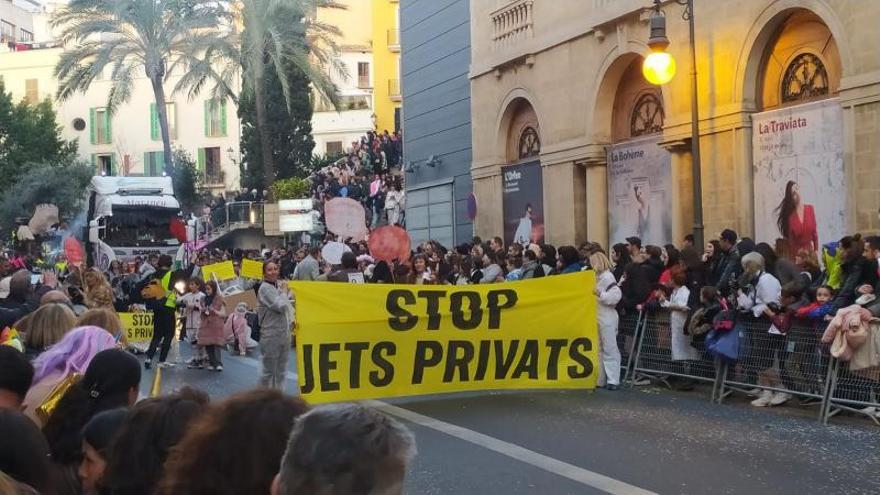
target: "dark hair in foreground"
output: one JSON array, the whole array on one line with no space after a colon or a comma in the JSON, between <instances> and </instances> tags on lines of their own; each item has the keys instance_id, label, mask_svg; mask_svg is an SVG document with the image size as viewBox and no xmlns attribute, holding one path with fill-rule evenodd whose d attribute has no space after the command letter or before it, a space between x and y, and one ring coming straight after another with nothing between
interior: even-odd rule
<instances>
[{"instance_id":1,"label":"dark hair in foreground","mask_svg":"<svg viewBox=\"0 0 880 495\"><path fill-rule=\"evenodd\" d=\"M209 399L205 393L185 387L179 391L170 395L143 400L132 409L127 422L120 431L108 453L104 479L105 494L116 495L153 495L162 473L163 466L171 448L179 442L189 427L193 419L202 414L208 403ZM233 455L233 451L226 454Z\"/></svg>"},{"instance_id":2,"label":"dark hair in foreground","mask_svg":"<svg viewBox=\"0 0 880 495\"><path fill-rule=\"evenodd\" d=\"M128 406L131 390L139 387L141 375L139 361L128 352L118 349L107 349L96 354L90 363L82 379L70 387L58 404L43 428L43 432L50 446L53 460L57 463L67 464L80 462L81 453L81 430L94 415L105 410Z\"/></svg>"},{"instance_id":3,"label":"dark hair in foreground","mask_svg":"<svg viewBox=\"0 0 880 495\"><path fill-rule=\"evenodd\" d=\"M308 410L307 404L299 398L284 395L278 390L258 389L240 393L212 406L191 424L183 439L171 451L165 466L165 472L158 493L169 495L217 495L268 494L282 458L288 438L297 418Z\"/></svg>"},{"instance_id":4,"label":"dark hair in foreground","mask_svg":"<svg viewBox=\"0 0 880 495\"><path fill-rule=\"evenodd\" d=\"M33 421L17 411L5 410L0 409L0 473L4 473L17 481L28 485L45 494L54 493L51 481L52 468L49 459L49 449L46 441Z\"/></svg>"},{"instance_id":5,"label":"dark hair in foreground","mask_svg":"<svg viewBox=\"0 0 880 495\"><path fill-rule=\"evenodd\" d=\"M5 390L14 394L23 400L31 386L34 374L34 368L25 355L14 348L9 346L0 346L0 390Z\"/></svg>"},{"instance_id":6,"label":"dark hair in foreground","mask_svg":"<svg viewBox=\"0 0 880 495\"><path fill-rule=\"evenodd\" d=\"M302 416L296 423L281 465L279 479L280 495L312 494L317 495L389 495L402 493L406 467L415 454L415 443L412 433L397 421L375 410L354 404L340 404L319 407Z\"/></svg>"}]
</instances>

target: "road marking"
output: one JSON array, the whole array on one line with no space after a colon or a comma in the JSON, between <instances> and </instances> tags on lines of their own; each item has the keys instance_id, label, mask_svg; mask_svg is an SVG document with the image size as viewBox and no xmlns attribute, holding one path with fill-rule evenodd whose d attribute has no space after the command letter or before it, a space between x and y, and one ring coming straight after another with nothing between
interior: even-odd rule
<instances>
[{"instance_id":1,"label":"road marking","mask_svg":"<svg viewBox=\"0 0 880 495\"><path fill-rule=\"evenodd\" d=\"M657 495L655 493L550 457L511 443L459 426L376 400L369 400L362 403L383 412L485 448L549 472L614 495Z\"/></svg>"},{"instance_id":2,"label":"road marking","mask_svg":"<svg viewBox=\"0 0 880 495\"><path fill-rule=\"evenodd\" d=\"M363 400L362 404L372 407L385 413L470 443L480 446L529 465L613 495L657 495L656 493L592 471L585 469L505 441L468 429L377 400ZM255 369L260 369L261 365L257 360L247 359L239 362ZM298 374L287 370L286 379L297 380Z\"/></svg>"}]
</instances>

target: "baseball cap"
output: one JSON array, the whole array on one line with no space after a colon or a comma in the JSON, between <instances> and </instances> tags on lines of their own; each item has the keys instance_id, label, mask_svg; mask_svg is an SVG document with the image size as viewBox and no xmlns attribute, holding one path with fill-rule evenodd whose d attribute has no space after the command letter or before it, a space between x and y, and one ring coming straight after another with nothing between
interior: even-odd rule
<instances>
[{"instance_id":1,"label":"baseball cap","mask_svg":"<svg viewBox=\"0 0 880 495\"><path fill-rule=\"evenodd\" d=\"M736 242L738 238L737 234L734 230L730 229L725 229L720 233L720 238L725 240L732 244Z\"/></svg>"}]
</instances>

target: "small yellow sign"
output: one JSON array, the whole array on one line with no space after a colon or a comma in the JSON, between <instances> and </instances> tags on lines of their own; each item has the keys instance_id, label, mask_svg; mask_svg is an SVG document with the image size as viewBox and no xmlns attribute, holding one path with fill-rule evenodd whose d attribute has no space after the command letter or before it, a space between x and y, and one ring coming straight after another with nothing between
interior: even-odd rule
<instances>
[{"instance_id":1,"label":"small yellow sign","mask_svg":"<svg viewBox=\"0 0 880 495\"><path fill-rule=\"evenodd\" d=\"M223 281L232 279L236 277L234 267L232 261L226 261L224 262L216 263L209 265L201 266L202 276L203 280L207 282L215 276L218 281Z\"/></svg>"},{"instance_id":2,"label":"small yellow sign","mask_svg":"<svg viewBox=\"0 0 880 495\"><path fill-rule=\"evenodd\" d=\"M241 263L241 268L240 273L242 277L259 280L263 280L263 262L249 259L243 259Z\"/></svg>"},{"instance_id":3,"label":"small yellow sign","mask_svg":"<svg viewBox=\"0 0 880 495\"><path fill-rule=\"evenodd\" d=\"M126 339L128 343L143 342L148 342L152 339L153 333L153 312L142 312L136 313L127 312L118 314L126 334Z\"/></svg>"}]
</instances>

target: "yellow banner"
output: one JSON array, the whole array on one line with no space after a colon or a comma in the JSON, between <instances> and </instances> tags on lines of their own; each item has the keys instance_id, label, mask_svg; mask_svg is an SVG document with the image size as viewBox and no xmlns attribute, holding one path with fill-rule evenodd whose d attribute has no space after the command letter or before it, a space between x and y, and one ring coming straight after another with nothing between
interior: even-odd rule
<instances>
[{"instance_id":1,"label":"yellow banner","mask_svg":"<svg viewBox=\"0 0 880 495\"><path fill-rule=\"evenodd\" d=\"M201 266L202 278L206 282L213 279L212 275L216 275L217 280L223 281L232 279L236 277L232 260L223 262L216 263L209 265Z\"/></svg>"},{"instance_id":2,"label":"yellow banner","mask_svg":"<svg viewBox=\"0 0 880 495\"><path fill-rule=\"evenodd\" d=\"M127 343L144 342L148 342L152 339L153 331L153 312L131 313L127 312L125 313L117 313L121 321L126 335Z\"/></svg>"},{"instance_id":3,"label":"yellow banner","mask_svg":"<svg viewBox=\"0 0 880 495\"><path fill-rule=\"evenodd\" d=\"M240 276L258 280L263 280L263 262L249 259L242 259L240 272Z\"/></svg>"},{"instance_id":4,"label":"yellow banner","mask_svg":"<svg viewBox=\"0 0 880 495\"><path fill-rule=\"evenodd\" d=\"M301 394L310 404L388 397L499 389L594 388L598 377L598 342L594 272L581 273L500 284L472 286L433 286L291 282L297 305L297 363Z\"/></svg>"}]
</instances>

